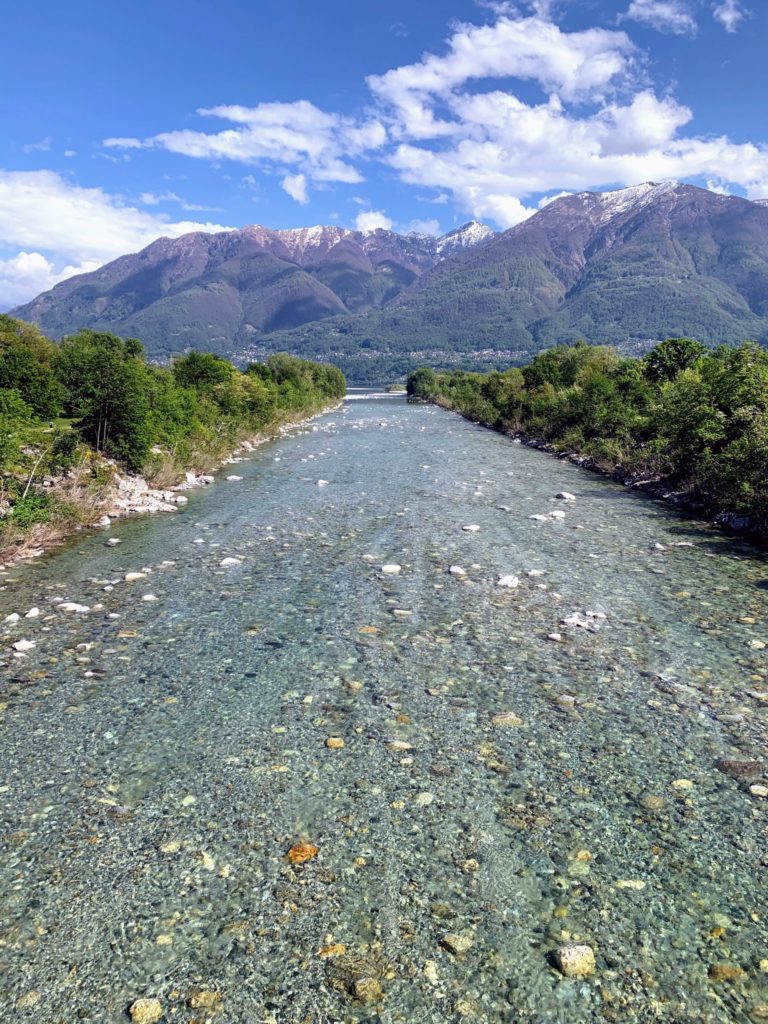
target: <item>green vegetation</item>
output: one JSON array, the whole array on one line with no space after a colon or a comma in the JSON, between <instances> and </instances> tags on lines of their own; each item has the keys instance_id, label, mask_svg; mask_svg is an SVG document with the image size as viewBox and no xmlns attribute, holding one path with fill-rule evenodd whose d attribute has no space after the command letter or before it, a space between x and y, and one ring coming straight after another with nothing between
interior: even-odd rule
<instances>
[{"instance_id":1,"label":"green vegetation","mask_svg":"<svg viewBox=\"0 0 768 1024\"><path fill-rule=\"evenodd\" d=\"M0 314L0 556L19 540L20 533L37 524L48 524L53 532L66 532L67 526L92 517L115 469L106 459L131 471L144 473L151 482L165 487L179 480L186 470L209 471L243 439L313 413L344 396L345 382L341 370L279 353L241 372L220 356L193 351L176 359L169 369L147 364L140 342L86 329L65 338L57 345L46 339L36 327Z\"/></svg>"},{"instance_id":2,"label":"green vegetation","mask_svg":"<svg viewBox=\"0 0 768 1024\"><path fill-rule=\"evenodd\" d=\"M752 342L733 348L723 346L711 351L691 339L677 338L659 344L642 358L623 358L612 348L579 343L546 349L525 367L484 374L461 372L438 373L424 366L409 376L408 395L432 401L496 429L517 432L549 443L556 451L579 453L596 468L635 481L663 481L666 487L683 493L690 504L745 516L762 532L768 531L768 353Z\"/></svg>"}]
</instances>

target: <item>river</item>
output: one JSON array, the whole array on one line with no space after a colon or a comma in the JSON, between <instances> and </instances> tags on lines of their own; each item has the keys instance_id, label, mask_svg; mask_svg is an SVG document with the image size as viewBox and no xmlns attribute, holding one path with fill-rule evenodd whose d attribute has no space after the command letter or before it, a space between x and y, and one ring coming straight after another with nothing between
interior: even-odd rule
<instances>
[{"instance_id":1,"label":"river","mask_svg":"<svg viewBox=\"0 0 768 1024\"><path fill-rule=\"evenodd\" d=\"M123 1022L134 999L159 999L167 1021L217 1020L222 1024L320 1024L324 1022L714 1022L768 1020L768 844L762 761L766 756L768 570L760 552L675 510L430 406L364 397L253 453L173 515L128 520L77 536L65 548L3 574L0 617L20 612L20 622L2 625L0 1018L46 1023ZM597 973L584 979L564 978L552 963L556 948L575 943L593 947ZM11 644L35 643L20 656Z\"/></svg>"}]
</instances>

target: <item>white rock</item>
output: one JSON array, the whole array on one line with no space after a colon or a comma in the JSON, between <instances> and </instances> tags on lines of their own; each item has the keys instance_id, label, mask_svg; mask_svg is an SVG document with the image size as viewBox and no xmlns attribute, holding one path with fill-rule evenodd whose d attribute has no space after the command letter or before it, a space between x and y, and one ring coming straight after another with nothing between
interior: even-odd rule
<instances>
[{"instance_id":1,"label":"white rock","mask_svg":"<svg viewBox=\"0 0 768 1024\"><path fill-rule=\"evenodd\" d=\"M40 613L40 609L35 606L28 611L25 616L26 619L33 619L39 617Z\"/></svg>"},{"instance_id":2,"label":"white rock","mask_svg":"<svg viewBox=\"0 0 768 1024\"><path fill-rule=\"evenodd\" d=\"M125 574L124 579L127 582L133 582L145 578L147 574L144 572L129 572Z\"/></svg>"},{"instance_id":3,"label":"white rock","mask_svg":"<svg viewBox=\"0 0 768 1024\"><path fill-rule=\"evenodd\" d=\"M561 642L563 638L561 634L557 632L552 633L548 634L548 639L555 642Z\"/></svg>"},{"instance_id":4,"label":"white rock","mask_svg":"<svg viewBox=\"0 0 768 1024\"><path fill-rule=\"evenodd\" d=\"M14 650L18 652L25 652L34 648L36 645L34 641L30 641L25 639L21 639L12 645Z\"/></svg>"},{"instance_id":5,"label":"white rock","mask_svg":"<svg viewBox=\"0 0 768 1024\"><path fill-rule=\"evenodd\" d=\"M576 501L576 496L569 492L562 491L556 494L556 499L568 501Z\"/></svg>"},{"instance_id":6,"label":"white rock","mask_svg":"<svg viewBox=\"0 0 768 1024\"><path fill-rule=\"evenodd\" d=\"M66 601L59 604L58 608L63 611L82 614L90 611L90 607L76 602Z\"/></svg>"},{"instance_id":7,"label":"white rock","mask_svg":"<svg viewBox=\"0 0 768 1024\"><path fill-rule=\"evenodd\" d=\"M226 477L226 481L237 482L243 480L242 476L231 474Z\"/></svg>"},{"instance_id":8,"label":"white rock","mask_svg":"<svg viewBox=\"0 0 768 1024\"><path fill-rule=\"evenodd\" d=\"M479 525L471 524L473 525L466 525L461 528L465 532L474 533L479 532L480 528Z\"/></svg>"},{"instance_id":9,"label":"white rock","mask_svg":"<svg viewBox=\"0 0 768 1024\"><path fill-rule=\"evenodd\" d=\"M396 575L400 573L402 567L398 564L393 563L389 563L381 566L381 573L388 575Z\"/></svg>"},{"instance_id":10,"label":"white rock","mask_svg":"<svg viewBox=\"0 0 768 1024\"><path fill-rule=\"evenodd\" d=\"M13 612L15 613L11 613L5 617L4 622L10 624L17 623L20 619L20 614Z\"/></svg>"},{"instance_id":11,"label":"white rock","mask_svg":"<svg viewBox=\"0 0 768 1024\"><path fill-rule=\"evenodd\" d=\"M149 603L159 601L156 595L149 593L142 595L141 601Z\"/></svg>"},{"instance_id":12,"label":"white rock","mask_svg":"<svg viewBox=\"0 0 768 1024\"><path fill-rule=\"evenodd\" d=\"M173 501L178 505L183 505L188 503L188 499L186 495L180 494L174 495Z\"/></svg>"},{"instance_id":13,"label":"white rock","mask_svg":"<svg viewBox=\"0 0 768 1024\"><path fill-rule=\"evenodd\" d=\"M449 568L449 573L455 576L466 576L466 572L464 568L458 565L454 565Z\"/></svg>"},{"instance_id":14,"label":"white rock","mask_svg":"<svg viewBox=\"0 0 768 1024\"><path fill-rule=\"evenodd\" d=\"M565 517L565 512L561 510L552 510L549 514L550 518L563 520Z\"/></svg>"},{"instance_id":15,"label":"white rock","mask_svg":"<svg viewBox=\"0 0 768 1024\"><path fill-rule=\"evenodd\" d=\"M241 560L237 558L231 557L226 557L218 564L222 567L238 566L242 564Z\"/></svg>"},{"instance_id":16,"label":"white rock","mask_svg":"<svg viewBox=\"0 0 768 1024\"><path fill-rule=\"evenodd\" d=\"M504 588L515 588L519 586L520 581L518 577L513 575L505 575L498 578L497 585Z\"/></svg>"},{"instance_id":17,"label":"white rock","mask_svg":"<svg viewBox=\"0 0 768 1024\"><path fill-rule=\"evenodd\" d=\"M545 515L541 514L534 514L529 517L529 519L540 522L549 522L549 517Z\"/></svg>"},{"instance_id":18,"label":"white rock","mask_svg":"<svg viewBox=\"0 0 768 1024\"><path fill-rule=\"evenodd\" d=\"M105 528L110 526L112 521L109 515L104 515L93 525Z\"/></svg>"},{"instance_id":19,"label":"white rock","mask_svg":"<svg viewBox=\"0 0 768 1024\"><path fill-rule=\"evenodd\" d=\"M531 569L526 572L526 575L530 577L539 577L545 574L544 570L538 569Z\"/></svg>"},{"instance_id":20,"label":"white rock","mask_svg":"<svg viewBox=\"0 0 768 1024\"><path fill-rule=\"evenodd\" d=\"M329 482L329 481L323 479L319 479L317 482L317 486L322 487L327 486Z\"/></svg>"},{"instance_id":21,"label":"white rock","mask_svg":"<svg viewBox=\"0 0 768 1024\"><path fill-rule=\"evenodd\" d=\"M121 543L121 539L113 537L111 537L106 541L106 545L111 547L119 545Z\"/></svg>"}]
</instances>

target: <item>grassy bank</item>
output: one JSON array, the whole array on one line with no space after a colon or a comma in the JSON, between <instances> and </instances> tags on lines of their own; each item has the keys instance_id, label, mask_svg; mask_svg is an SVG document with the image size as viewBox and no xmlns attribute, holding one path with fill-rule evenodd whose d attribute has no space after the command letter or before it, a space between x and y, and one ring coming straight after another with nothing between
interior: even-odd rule
<instances>
[{"instance_id":1,"label":"grassy bank","mask_svg":"<svg viewBox=\"0 0 768 1024\"><path fill-rule=\"evenodd\" d=\"M284 425L304 419L339 401L345 393L345 381L338 368L278 354L241 372L224 359L205 353L191 352L175 360L169 369L148 364L138 341L85 330L54 345L36 327L0 315L0 560L7 560L24 547L41 547L100 517L120 472L142 475L153 487L168 488L179 482L187 472L206 473L217 467L243 440L272 435Z\"/></svg>"},{"instance_id":2,"label":"grassy bank","mask_svg":"<svg viewBox=\"0 0 768 1024\"><path fill-rule=\"evenodd\" d=\"M689 339L669 339L641 358L622 358L611 348L581 343L547 349L524 368L486 374L460 372L438 373L426 367L413 372L408 381L408 394L440 404L484 425L540 442L556 453L575 455L589 467L658 492L671 493L683 504L764 536L768 535L768 352L752 343L709 350Z\"/></svg>"}]
</instances>

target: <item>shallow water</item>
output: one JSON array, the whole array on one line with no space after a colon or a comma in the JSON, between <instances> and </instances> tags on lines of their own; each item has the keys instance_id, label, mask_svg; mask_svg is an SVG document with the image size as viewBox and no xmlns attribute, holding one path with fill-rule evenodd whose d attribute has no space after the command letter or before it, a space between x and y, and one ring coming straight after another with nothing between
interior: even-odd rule
<instances>
[{"instance_id":1,"label":"shallow water","mask_svg":"<svg viewBox=\"0 0 768 1024\"><path fill-rule=\"evenodd\" d=\"M303 431L266 446L172 516L121 522L1 577L0 617L38 605L41 615L2 629L0 1020L121 1022L137 997L159 997L167 1020L297 1024L364 1021L429 1022L753 1021L768 1017L768 921L766 800L749 792L765 775L735 778L717 769L717 759L766 759L768 566L760 553L667 507L431 407L386 398L351 402ZM552 950L576 940L594 947L598 972L588 980L564 979L551 964ZM294 866L285 855L299 841L316 845L318 856ZM220 994L207 1011L187 1005L196 988ZM459 955L440 944L447 933L472 940ZM725 963L745 973L720 982L707 972ZM566 518L539 524L528 516L558 508ZM60 599L90 606L87 614L56 609ZM36 644L21 658L10 647L22 637ZM494 716L511 710L522 724L494 724ZM496 585L508 573L520 577L516 589ZM576 611L591 628L561 623ZM381 574L387 562L403 566L399 576ZM553 499L561 489L576 494L576 503ZM327 749L327 737L343 738L344 749Z\"/></svg>"}]
</instances>

